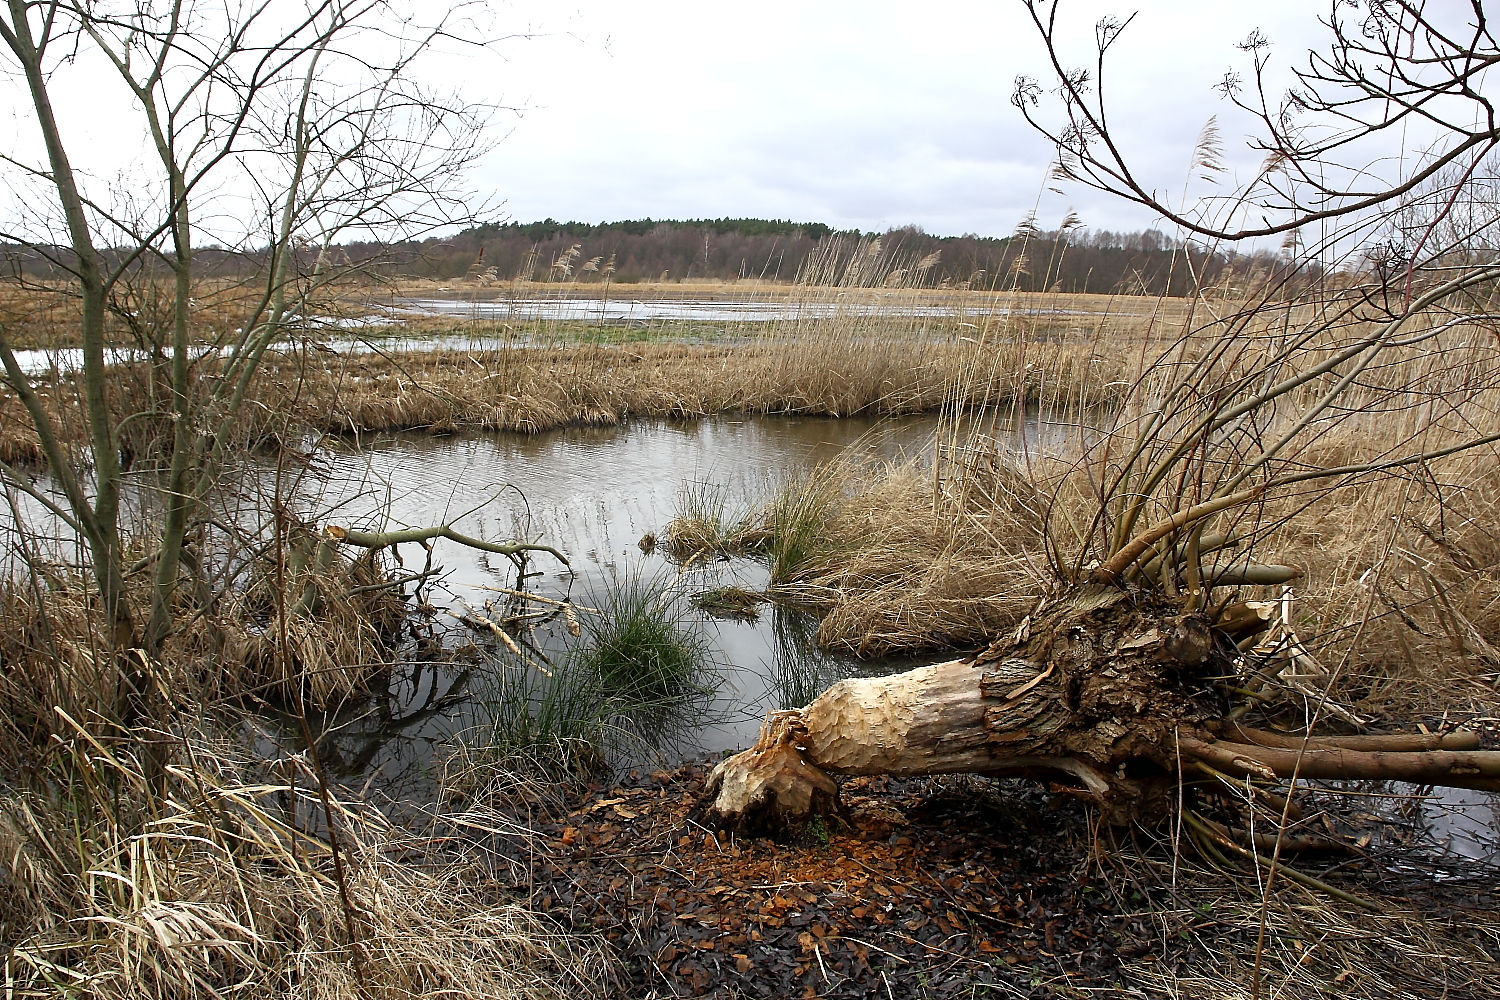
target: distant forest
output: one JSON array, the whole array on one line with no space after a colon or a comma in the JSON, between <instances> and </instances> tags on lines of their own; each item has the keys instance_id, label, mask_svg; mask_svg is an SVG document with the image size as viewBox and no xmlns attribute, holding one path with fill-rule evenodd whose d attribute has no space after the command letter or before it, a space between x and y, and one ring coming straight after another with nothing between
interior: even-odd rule
<instances>
[{"instance_id":1,"label":"distant forest","mask_svg":"<svg viewBox=\"0 0 1500 1000\"><path fill-rule=\"evenodd\" d=\"M841 230L819 223L727 218L710 220L637 220L596 224L555 222L486 224L449 237L393 246L351 242L322 253L310 247L298 252L308 267L320 258L334 266L380 258L377 269L386 275L496 285L518 280L572 284L757 280L865 287L918 287L1013 288L1036 291L1188 295L1194 291L1194 274L1204 286L1240 283L1253 272L1270 273L1287 266L1282 258L1268 252L1248 256L1177 242L1157 230L1123 233L1078 228L1049 232L1025 227L1009 237L933 236L914 226L879 233ZM45 253L12 245L0 247L4 270L42 280L63 278L72 256L64 247ZM263 263L264 253L241 253L208 247L194 251L202 274L246 274Z\"/></svg>"},{"instance_id":2,"label":"distant forest","mask_svg":"<svg viewBox=\"0 0 1500 1000\"><path fill-rule=\"evenodd\" d=\"M1191 244L1178 244L1159 231L1124 233L1076 228L1061 232L1023 229L1010 237L939 237L910 226L879 233L841 230L819 223L727 218L710 220L636 220L595 224L554 221L483 225L439 241L428 241L405 263L412 273L444 279L504 282L520 278L541 282L616 282L756 279L870 286L1005 288L1136 294L1192 294L1194 272L1205 285L1256 269L1276 269L1282 262L1276 255L1211 252ZM348 252L355 257L375 249L349 246Z\"/></svg>"}]
</instances>

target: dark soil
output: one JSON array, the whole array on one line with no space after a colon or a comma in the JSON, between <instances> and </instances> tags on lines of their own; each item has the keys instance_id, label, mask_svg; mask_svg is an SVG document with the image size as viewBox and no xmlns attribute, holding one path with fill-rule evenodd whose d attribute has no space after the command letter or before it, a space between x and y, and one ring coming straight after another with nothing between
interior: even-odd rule
<instances>
[{"instance_id":1,"label":"dark soil","mask_svg":"<svg viewBox=\"0 0 1500 1000\"><path fill-rule=\"evenodd\" d=\"M849 820L839 828L813 827L791 844L737 837L699 825L697 811L707 767L691 764L673 771L633 772L617 786L592 788L569 814L533 825L546 839L545 854L534 861L530 903L575 930L605 933L626 957L636 996L657 997L1049 997L1071 988L1113 986L1119 959L1146 960L1156 947L1144 924L1119 914L1122 906L1092 873L1082 810L1026 784L975 779L853 779L842 787Z\"/></svg>"},{"instance_id":2,"label":"dark soil","mask_svg":"<svg viewBox=\"0 0 1500 1000\"><path fill-rule=\"evenodd\" d=\"M840 788L845 822L806 829L790 842L747 838L704 827L702 792L709 765L688 764L672 770L626 773L616 781L580 789L561 804L550 794L513 803L495 833L496 889L506 898L546 912L566 928L609 938L626 964L623 995L638 1000L685 997L796 998L1063 997L1137 995L1143 973L1196 974L1254 955L1258 944L1254 874L1215 870L1189 855L1179 873L1166 841L1146 833L1091 829L1090 814L1070 797L1028 782L971 777L847 779ZM1290 858L1295 867L1383 907L1421 917L1421 934L1282 880L1277 906L1292 905L1313 934L1323 908L1337 907L1355 929L1368 975L1402 985L1390 994L1368 989L1358 995L1490 996L1462 984L1492 980L1485 970L1414 963L1411 955L1430 953L1432 935L1471 956L1495 955L1496 869L1491 865L1434 855L1410 817L1375 815L1371 798L1338 796L1310 787L1300 799L1312 825L1367 850ZM1324 941L1330 978L1344 970L1338 949ZM1428 972L1441 973L1443 990L1431 994ZM472 828L450 840L474 845Z\"/></svg>"}]
</instances>

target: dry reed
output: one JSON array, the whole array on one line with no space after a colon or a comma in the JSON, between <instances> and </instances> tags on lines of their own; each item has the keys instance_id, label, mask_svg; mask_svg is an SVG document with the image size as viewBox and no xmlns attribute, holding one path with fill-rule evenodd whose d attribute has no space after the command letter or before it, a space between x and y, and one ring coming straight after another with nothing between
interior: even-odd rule
<instances>
[{"instance_id":1,"label":"dry reed","mask_svg":"<svg viewBox=\"0 0 1500 1000\"><path fill-rule=\"evenodd\" d=\"M1166 411L1183 373L1207 369L1213 385L1225 385L1262 370L1292 330L1321 322L1318 308L1292 303L1190 322L1165 354L1160 341L1138 338L1116 362L1130 387L1114 405L1096 406L1089 395L1060 391L1028 426L1022 410L987 407L970 396L969 412L947 417L926 462L874 471L838 463L772 501L762 526L791 540L801 529L774 521L800 505L816 508L814 534L821 551L778 581L781 591L825 612L819 642L866 655L986 642L998 632L1015 628L1036 603L1088 562L1101 525L1101 492L1143 423ZM1500 491L1500 465L1493 445L1389 472L1274 494L1238 516L1223 515L1219 523L1238 535L1232 553L1295 566L1304 574L1293 585L1297 634L1320 651L1335 698L1382 716L1461 710L1492 696L1500 663L1500 545L1491 511ZM1500 353L1487 331L1463 323L1411 346L1394 350L1348 391L1337 408L1280 457L1293 469L1333 468L1377 462L1470 439L1500 429ZM1264 412L1205 461L1199 482L1182 485L1188 497L1235 473L1264 445L1287 431L1331 383L1323 378ZM1369 331L1371 324L1352 319L1311 337L1291 370L1310 369ZM955 385L985 385L995 367L976 354ZM1045 417L1073 424L1073 431L1048 438ZM1278 599L1281 587L1246 588L1243 597ZM1076 387L1044 366L1036 380ZM1145 518L1154 521L1171 511L1169 494ZM1186 423L1197 416L1189 405L1171 418Z\"/></svg>"},{"instance_id":2,"label":"dry reed","mask_svg":"<svg viewBox=\"0 0 1500 1000\"><path fill-rule=\"evenodd\" d=\"M1041 499L1031 484L998 461L973 465L963 491L934 476L929 462L914 460L900 465L863 468L849 461L832 464L810 479L785 486L762 511L757 523L772 565L773 595L819 610L823 618L816 638L821 645L866 656L979 644L1016 622L1030 610L1045 587L1046 570Z\"/></svg>"},{"instance_id":3,"label":"dry reed","mask_svg":"<svg viewBox=\"0 0 1500 1000\"><path fill-rule=\"evenodd\" d=\"M608 994L615 971L605 945L565 934L543 918L485 892L494 875L478 858L433 853L433 840L393 828L378 811L331 799L331 818L339 830L340 871L317 827L325 815L315 776L293 758L282 763L279 780L238 761L233 748L195 733L160 733L174 751L162 795L156 795L128 745L101 742L81 726L63 743L55 774L57 797L11 790L0 796L0 844L12 872L0 897L0 929L7 951L7 990L19 996L54 995L161 1000L256 993L319 1000L464 996L514 1000Z\"/></svg>"},{"instance_id":4,"label":"dry reed","mask_svg":"<svg viewBox=\"0 0 1500 1000\"><path fill-rule=\"evenodd\" d=\"M930 462L872 469L843 462L783 491L737 541L766 549L778 595L822 610L821 644L869 655L942 645L977 645L1021 624L1040 598L1097 557L1115 465L1145 423L1164 413L1180 429L1196 418L1195 403L1263 370L1292 331L1319 322L1323 303L1238 308L1216 300L1148 304L1134 299L1127 317L1107 301L1089 318L1037 312L1038 300L1000 294L875 288L834 279L787 293L820 308L734 344L643 343L612 347L566 342L557 329L531 331L527 346L386 356L287 351L271 359L237 433L246 444L276 439L289 425L330 433L466 427L534 432L574 423L613 423L636 416L688 417L730 410L844 415L941 411L947 416ZM251 784L189 768L151 837L89 816L87 854L58 854L69 814L22 792L6 799L6 848L31 877L6 883L5 928L27 986L55 976L101 995L174 995L180 982L345 995L354 988L354 943L339 935L339 905L315 842L276 827ZM1500 668L1500 550L1491 515L1500 487L1495 451L1483 449L1428 462L1405 472L1270 498L1235 522L1241 551L1301 567L1294 625L1328 668L1320 689L1363 714L1389 715L1458 710L1493 695ZM448 990L488 996L523 987L501 973L524 963L484 949L490 933L552 970L532 984L547 996L573 943L543 934L529 918L462 891L456 874L407 871L378 860L395 833L346 808L354 896L360 900L371 982L390 993ZM1427 451L1494 428L1500 408L1495 350L1486 331L1462 326L1388 355L1285 460L1319 468L1370 462L1418 445ZM1276 925L1268 964L1289 988L1318 990L1350 968L1356 985L1399 974L1393 956L1463 961L1471 993L1492 986L1480 965L1485 945L1433 930L1408 911L1390 919L1355 915L1289 887L1266 904L1245 884L1203 873L1198 898L1240 931L1264 911ZM75 705L84 716L105 675L87 601L35 587L13 592L5 651L12 725L61 735L50 705ZM249 595L220 623L222 645L181 649L180 660L227 672L226 690L339 673L334 667L379 660L366 649L330 651L315 633L291 637L298 661L269 665L247 651L272 630L254 622ZM1261 414L1164 499L1168 505L1238 473L1257 447L1286 431L1326 379ZM1066 443L1010 445L1005 427L1025 424L1029 406L1083 425ZM1225 961L1209 972L1181 969L1198 995L1245 996L1243 965ZM1306 371L1364 329L1354 319L1322 329L1295 360ZM0 456L28 457L24 422L10 397L0 401ZM152 408L149 366L130 365L116 385L139 413ZM682 547L726 544L721 524L682 524ZM47 389L62 426L71 428L69 379L60 373ZM1165 996L1179 985L1137 966L1131 977ZM162 447L145 419L132 445L146 458ZM1155 907L1165 933L1199 933L1171 921L1185 910ZM210 802L230 819L209 821L194 803ZM1160 861L1144 860L1137 870L1163 883ZM137 766L121 759L102 762L130 780ZM1198 396L1173 395L1188 376ZM337 686L314 691L324 701L341 697ZM942 305L946 316L903 308Z\"/></svg>"},{"instance_id":5,"label":"dry reed","mask_svg":"<svg viewBox=\"0 0 1500 1000\"><path fill-rule=\"evenodd\" d=\"M312 707L334 707L366 691L372 680L386 669L394 647L394 630L406 611L388 590L372 586L382 569L368 558L351 563L341 559L320 572L288 574L285 595L276 597L274 567L262 566L248 590L228 592L196 616L184 611L185 625L170 639L159 661L141 661L141 668L172 710L193 702L218 703L246 697L293 704L299 697ZM59 711L76 718L110 718L122 696L118 657L91 586L70 570L33 561L25 575L0 588L0 718L20 746L43 748L59 725ZM138 619L148 605L143 580L137 576L126 595ZM300 613L296 606L310 591L317 594L315 613Z\"/></svg>"},{"instance_id":6,"label":"dry reed","mask_svg":"<svg viewBox=\"0 0 1500 1000\"><path fill-rule=\"evenodd\" d=\"M613 424L632 417L690 417L730 411L840 416L896 414L1013 403L1051 406L1114 399L1132 374L1129 353L1119 348L1153 338L1164 306L1143 299L899 288L795 285L753 293L783 306L782 317L763 324L729 324L736 332L725 341L679 342L671 329L644 330L644 341L613 345L608 329L546 319L513 322L404 317L402 331L414 337L458 334L472 349L412 350L412 343L372 340L373 352L328 329L302 329L305 347L288 344L270 356L235 429L236 444L250 447L275 437L289 418L315 433L351 433L464 427L533 433L573 424ZM160 365L121 356L111 390L117 412L131 414L122 445L133 460L152 461L167 447L167 426L151 414L165 411ZM0 457L31 463L40 459L29 422L13 394L0 391ZM43 375L39 393L67 440L82 437L73 378L64 367ZM221 337L232 289L206 293L201 333L206 345ZM213 386L218 362L206 355L195 367L199 393ZM555 296L551 286L522 288L516 295ZM363 307L352 299L329 310L357 315Z\"/></svg>"}]
</instances>

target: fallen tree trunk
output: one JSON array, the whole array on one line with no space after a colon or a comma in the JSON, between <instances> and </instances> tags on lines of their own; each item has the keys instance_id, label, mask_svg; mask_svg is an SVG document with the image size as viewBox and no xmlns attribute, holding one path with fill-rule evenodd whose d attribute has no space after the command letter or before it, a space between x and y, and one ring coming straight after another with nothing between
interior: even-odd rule
<instances>
[{"instance_id":1,"label":"fallen tree trunk","mask_svg":"<svg viewBox=\"0 0 1500 1000\"><path fill-rule=\"evenodd\" d=\"M1170 602L1101 586L1078 593L980 654L886 677L844 680L833 685L807 707L770 715L755 746L718 764L710 779L711 812L724 825L747 827L792 825L836 806L834 775L911 775L961 773L1039 777L1096 803L1111 824L1148 821L1166 813L1171 789L1186 769L1204 769L1233 777L1387 779L1500 791L1500 752L1482 752L1473 733L1301 737L1252 729L1229 720L1225 678L1234 678L1244 662L1230 627L1254 634L1264 617L1237 607L1214 617L1182 613Z\"/></svg>"}]
</instances>

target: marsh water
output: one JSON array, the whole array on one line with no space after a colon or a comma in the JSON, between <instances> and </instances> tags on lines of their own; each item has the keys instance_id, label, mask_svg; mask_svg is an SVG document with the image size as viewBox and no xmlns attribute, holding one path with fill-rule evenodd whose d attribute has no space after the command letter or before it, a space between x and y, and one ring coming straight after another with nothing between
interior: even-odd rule
<instances>
[{"instance_id":1,"label":"marsh water","mask_svg":"<svg viewBox=\"0 0 1500 1000\"><path fill-rule=\"evenodd\" d=\"M806 477L816 466L851 449L871 461L917 459L930 448L935 422L930 416L889 420L725 417L688 422L642 421L612 427L570 428L533 436L503 435L435 437L405 434L348 444L327 455L316 472L317 488L306 514L317 522L364 528L452 523L462 533L494 541L518 538L554 546L568 556L568 566L541 552L529 558L524 582L510 559L442 540L434 542L433 563L444 570L424 591L451 635L464 633L458 619L489 617L485 604L505 605L504 587L599 609L621 588L645 586L663 597L706 642L713 695L690 699L655 726L650 738L626 740L627 761L647 766L695 754L740 748L752 742L766 711L800 704L837 677L907 668L918 660L863 661L817 650L812 641L817 622L805 612L761 603L752 618L716 616L691 606L691 595L726 585L760 592L767 584L768 568L756 557L704 557L680 563L640 540L663 530L685 507L708 508L728 523L745 517L782 482ZM387 692L327 719L322 752L331 769L400 801L430 797L444 757L455 741L480 738L499 681L495 671L548 669L535 654L528 668L518 668L513 657L496 655L465 666L407 663L392 674ZM553 618L522 637L553 660L569 641L563 618ZM478 627L466 633L475 645L501 654L498 637ZM401 550L408 569L421 569L427 556L414 544Z\"/></svg>"},{"instance_id":2,"label":"marsh water","mask_svg":"<svg viewBox=\"0 0 1500 1000\"><path fill-rule=\"evenodd\" d=\"M528 346L535 342L531 335L470 332L405 334L405 323L419 317L443 317L466 323L538 323L583 324L597 328L607 341L609 330L656 327L662 324L688 324L695 334L678 330L669 339L691 341L778 322L824 320L839 317L933 318L937 319L1023 316L1089 316L1099 314L1085 310L999 306L997 298L978 298L978 304L927 303L895 297L812 297L632 298L627 289L613 297L548 295L533 297L481 296L477 294L402 298L372 308L367 314L346 317L308 316L295 320L298 336L280 345L294 351L302 341L318 342L321 349L350 354L419 352L453 350L486 351ZM16 350L16 359L22 370L32 374L70 373L82 366L82 351L76 348ZM106 352L110 363L137 362L147 356L138 350L121 348ZM213 347L202 347L202 354L217 353Z\"/></svg>"}]
</instances>

